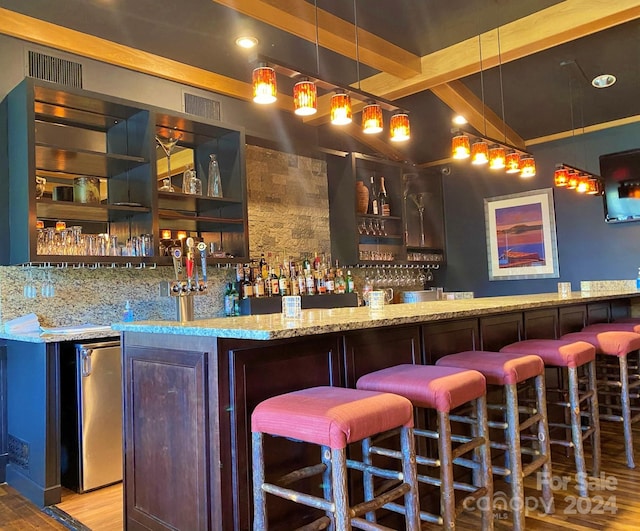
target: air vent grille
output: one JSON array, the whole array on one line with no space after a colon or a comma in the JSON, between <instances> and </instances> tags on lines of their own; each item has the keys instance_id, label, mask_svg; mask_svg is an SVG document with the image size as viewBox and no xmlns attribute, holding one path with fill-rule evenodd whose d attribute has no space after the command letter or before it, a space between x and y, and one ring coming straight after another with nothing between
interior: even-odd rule
<instances>
[{"instance_id":1,"label":"air vent grille","mask_svg":"<svg viewBox=\"0 0 640 531\"><path fill-rule=\"evenodd\" d=\"M221 118L221 106L219 101L185 92L184 95L184 112L190 114L195 115L200 117L219 121Z\"/></svg>"},{"instance_id":2,"label":"air vent grille","mask_svg":"<svg viewBox=\"0 0 640 531\"><path fill-rule=\"evenodd\" d=\"M82 64L53 56L30 50L28 53L28 75L35 78L62 84L69 87L82 88Z\"/></svg>"}]
</instances>

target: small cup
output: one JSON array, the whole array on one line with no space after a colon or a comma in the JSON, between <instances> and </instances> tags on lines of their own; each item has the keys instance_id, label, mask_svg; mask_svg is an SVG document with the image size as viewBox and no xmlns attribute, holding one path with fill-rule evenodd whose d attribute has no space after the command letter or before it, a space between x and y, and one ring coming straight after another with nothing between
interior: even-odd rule
<instances>
[{"instance_id":1,"label":"small cup","mask_svg":"<svg viewBox=\"0 0 640 531\"><path fill-rule=\"evenodd\" d=\"M385 291L380 290L376 290L369 293L369 308L374 311L383 309L385 301L385 295L386 297Z\"/></svg>"},{"instance_id":2,"label":"small cup","mask_svg":"<svg viewBox=\"0 0 640 531\"><path fill-rule=\"evenodd\" d=\"M571 295L571 288L572 290L571 282L558 282L558 294L560 298L569 298Z\"/></svg>"},{"instance_id":3,"label":"small cup","mask_svg":"<svg viewBox=\"0 0 640 531\"><path fill-rule=\"evenodd\" d=\"M302 319L301 306L301 296L282 296L282 314L285 319Z\"/></svg>"}]
</instances>

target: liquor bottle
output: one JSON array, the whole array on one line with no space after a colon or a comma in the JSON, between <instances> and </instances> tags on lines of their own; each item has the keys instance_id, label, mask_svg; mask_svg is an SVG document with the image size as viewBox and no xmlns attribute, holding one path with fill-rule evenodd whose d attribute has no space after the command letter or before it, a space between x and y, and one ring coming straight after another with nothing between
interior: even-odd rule
<instances>
[{"instance_id":1,"label":"liquor bottle","mask_svg":"<svg viewBox=\"0 0 640 531\"><path fill-rule=\"evenodd\" d=\"M365 306L369 304L369 295L373 290L373 286L368 276L365 276L365 279L362 292L362 298L364 302Z\"/></svg>"},{"instance_id":2,"label":"liquor bottle","mask_svg":"<svg viewBox=\"0 0 640 531\"><path fill-rule=\"evenodd\" d=\"M301 294L295 264L291 263L290 268L289 282L290 288L290 295L296 296Z\"/></svg>"},{"instance_id":3,"label":"liquor bottle","mask_svg":"<svg viewBox=\"0 0 640 531\"><path fill-rule=\"evenodd\" d=\"M239 316L240 314L239 298L239 294L234 284L232 282L231 285L231 293L230 295L232 299L233 312L232 315L235 316Z\"/></svg>"},{"instance_id":4,"label":"liquor bottle","mask_svg":"<svg viewBox=\"0 0 640 531\"><path fill-rule=\"evenodd\" d=\"M305 255L303 262L303 271L309 270L311 267L307 252Z\"/></svg>"},{"instance_id":5,"label":"liquor bottle","mask_svg":"<svg viewBox=\"0 0 640 531\"><path fill-rule=\"evenodd\" d=\"M338 268L336 273L335 282L335 293L338 294L344 294L346 291L346 282L344 278L342 269Z\"/></svg>"},{"instance_id":6,"label":"liquor bottle","mask_svg":"<svg viewBox=\"0 0 640 531\"><path fill-rule=\"evenodd\" d=\"M244 277L242 285L242 298L250 298L254 296L254 285L250 277L250 269L247 265L244 270Z\"/></svg>"},{"instance_id":7,"label":"liquor bottle","mask_svg":"<svg viewBox=\"0 0 640 531\"><path fill-rule=\"evenodd\" d=\"M225 291L224 298L224 308L225 316L230 317L235 314L235 309L233 293L234 290L232 282L229 282Z\"/></svg>"},{"instance_id":8,"label":"liquor bottle","mask_svg":"<svg viewBox=\"0 0 640 531\"><path fill-rule=\"evenodd\" d=\"M265 295L265 285L264 280L260 274L259 274L255 276L254 287L254 296L257 297L264 297Z\"/></svg>"},{"instance_id":9,"label":"liquor bottle","mask_svg":"<svg viewBox=\"0 0 640 531\"><path fill-rule=\"evenodd\" d=\"M326 278L325 282L326 292L329 294L333 294L335 291L335 274L332 267L331 269L331 267L327 270L325 279Z\"/></svg>"},{"instance_id":10,"label":"liquor bottle","mask_svg":"<svg viewBox=\"0 0 640 531\"><path fill-rule=\"evenodd\" d=\"M310 268L305 271L305 275L306 293L308 295L315 295L316 292L315 287L315 280L312 272Z\"/></svg>"},{"instance_id":11,"label":"liquor bottle","mask_svg":"<svg viewBox=\"0 0 640 531\"><path fill-rule=\"evenodd\" d=\"M271 287L271 291L270 295L272 296L276 296L280 295L279 286L279 279L275 272L275 268L271 267L268 281Z\"/></svg>"},{"instance_id":12,"label":"liquor bottle","mask_svg":"<svg viewBox=\"0 0 640 531\"><path fill-rule=\"evenodd\" d=\"M350 270L347 270L346 283L346 293L351 293L355 290L354 281Z\"/></svg>"},{"instance_id":13,"label":"liquor bottle","mask_svg":"<svg viewBox=\"0 0 640 531\"><path fill-rule=\"evenodd\" d=\"M380 215L378 199L379 201L378 195L376 191L375 180L374 176L370 176L370 183L371 210L371 214L376 215Z\"/></svg>"},{"instance_id":14,"label":"liquor bottle","mask_svg":"<svg viewBox=\"0 0 640 531\"><path fill-rule=\"evenodd\" d=\"M262 252L259 262L260 273L264 281L268 276L268 265L263 252Z\"/></svg>"},{"instance_id":15,"label":"liquor bottle","mask_svg":"<svg viewBox=\"0 0 640 531\"><path fill-rule=\"evenodd\" d=\"M286 269L283 265L280 268L280 275L278 279L278 287L280 296L285 296L289 295L289 282L287 277L285 273Z\"/></svg>"},{"instance_id":16,"label":"liquor bottle","mask_svg":"<svg viewBox=\"0 0 640 531\"><path fill-rule=\"evenodd\" d=\"M380 177L380 183L379 204L380 214L383 216L389 216L391 215L390 211L390 207L384 182L384 177Z\"/></svg>"},{"instance_id":17,"label":"liquor bottle","mask_svg":"<svg viewBox=\"0 0 640 531\"><path fill-rule=\"evenodd\" d=\"M319 269L316 273L316 291L319 295L326 294L327 290L326 289L326 281L324 272L320 270Z\"/></svg>"},{"instance_id":18,"label":"liquor bottle","mask_svg":"<svg viewBox=\"0 0 640 531\"><path fill-rule=\"evenodd\" d=\"M306 283L305 272L303 268L297 276L298 288L298 295L302 295L306 294Z\"/></svg>"}]
</instances>

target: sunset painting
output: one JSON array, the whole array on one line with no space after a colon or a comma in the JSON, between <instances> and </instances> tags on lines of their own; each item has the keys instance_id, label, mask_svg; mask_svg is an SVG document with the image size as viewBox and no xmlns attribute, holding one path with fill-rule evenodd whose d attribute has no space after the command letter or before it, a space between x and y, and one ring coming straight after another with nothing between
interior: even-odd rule
<instances>
[{"instance_id":1,"label":"sunset painting","mask_svg":"<svg viewBox=\"0 0 640 531\"><path fill-rule=\"evenodd\" d=\"M489 275L489 280L505 280L535 278L550 278L559 276L552 189L544 189L485 199L485 209Z\"/></svg>"}]
</instances>

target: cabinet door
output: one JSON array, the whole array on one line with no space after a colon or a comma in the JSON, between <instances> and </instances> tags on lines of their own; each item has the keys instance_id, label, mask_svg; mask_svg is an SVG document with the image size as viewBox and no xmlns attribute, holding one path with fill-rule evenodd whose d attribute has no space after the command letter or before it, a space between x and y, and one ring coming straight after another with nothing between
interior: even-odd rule
<instances>
[{"instance_id":1,"label":"cabinet door","mask_svg":"<svg viewBox=\"0 0 640 531\"><path fill-rule=\"evenodd\" d=\"M487 351L498 351L504 346L521 340L523 333L523 315L519 312L514 313L480 318L479 322L481 342L481 349Z\"/></svg>"},{"instance_id":2,"label":"cabinet door","mask_svg":"<svg viewBox=\"0 0 640 531\"><path fill-rule=\"evenodd\" d=\"M420 351L420 333L418 327L400 327L398 328L376 329L350 333L345 336L345 353L346 383L347 387L355 387L358 378L368 373L395 365L402 364L416 364L421 362Z\"/></svg>"},{"instance_id":3,"label":"cabinet door","mask_svg":"<svg viewBox=\"0 0 640 531\"><path fill-rule=\"evenodd\" d=\"M208 450L217 446L217 441L209 440L207 388L207 353L144 347L126 347L124 359L125 402L128 406L124 412L126 527L130 529L179 529L202 530L210 529L209 508L211 500Z\"/></svg>"},{"instance_id":4,"label":"cabinet door","mask_svg":"<svg viewBox=\"0 0 640 531\"><path fill-rule=\"evenodd\" d=\"M558 308L559 316L559 333L560 337L568 333L577 332L581 331L587 322L587 309L586 305L582 304L581 305L563 306Z\"/></svg>"},{"instance_id":5,"label":"cabinet door","mask_svg":"<svg viewBox=\"0 0 640 531\"><path fill-rule=\"evenodd\" d=\"M627 317L629 317L631 309L630 306L630 299L621 299L619 300L614 300L610 302L611 310L610 318L613 321Z\"/></svg>"},{"instance_id":6,"label":"cabinet door","mask_svg":"<svg viewBox=\"0 0 640 531\"><path fill-rule=\"evenodd\" d=\"M556 339L558 336L558 310L555 308L551 309L545 309L524 311L524 339Z\"/></svg>"},{"instance_id":7,"label":"cabinet door","mask_svg":"<svg viewBox=\"0 0 640 531\"><path fill-rule=\"evenodd\" d=\"M235 508L225 507L225 529L251 529L252 501L251 438L251 413L258 403L272 396L305 388L319 386L341 385L340 366L340 342L338 336L322 336L311 339L302 339L268 343L244 341L221 340L219 348L220 356L220 380L229 382L228 389L221 388L221 429L223 433L230 433L230 440L222 442L222 485L235 485ZM264 437L265 465L271 474L283 474L304 463L316 465L319 461L318 447L293 442L282 438ZM295 506L273 496L268 502L269 520L275 528L278 524L281 529L293 529L307 523L319 515L311 509ZM305 489L316 494L322 496L316 477L306 481ZM232 524L227 518L232 510L234 515Z\"/></svg>"},{"instance_id":8,"label":"cabinet door","mask_svg":"<svg viewBox=\"0 0 640 531\"><path fill-rule=\"evenodd\" d=\"M610 322L610 306L609 302L602 302L598 303L589 303L587 306L587 324L606 323Z\"/></svg>"},{"instance_id":9,"label":"cabinet door","mask_svg":"<svg viewBox=\"0 0 640 531\"><path fill-rule=\"evenodd\" d=\"M423 359L425 364L435 364L438 359L444 356L460 352L472 350L476 350L480 343L478 322L475 318L474 319L460 320L429 324L422 326L422 330L424 345Z\"/></svg>"}]
</instances>

